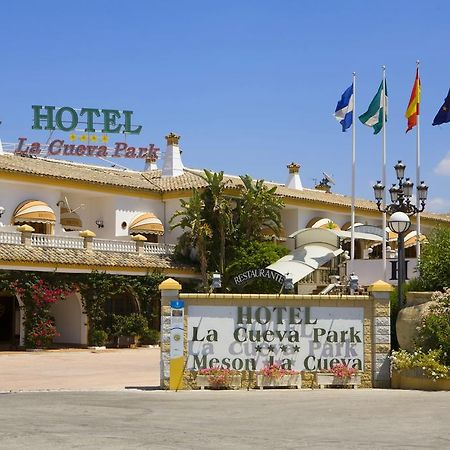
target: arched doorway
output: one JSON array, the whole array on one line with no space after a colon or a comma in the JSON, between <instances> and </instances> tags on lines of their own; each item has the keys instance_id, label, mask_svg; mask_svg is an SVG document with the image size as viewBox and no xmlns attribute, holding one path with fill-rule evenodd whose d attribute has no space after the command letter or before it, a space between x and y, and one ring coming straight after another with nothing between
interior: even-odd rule
<instances>
[{"instance_id":1,"label":"arched doorway","mask_svg":"<svg viewBox=\"0 0 450 450\"><path fill-rule=\"evenodd\" d=\"M15 297L10 295L0 295L0 348L7 348L16 347L19 345L20 333L20 310L19 305Z\"/></svg>"}]
</instances>

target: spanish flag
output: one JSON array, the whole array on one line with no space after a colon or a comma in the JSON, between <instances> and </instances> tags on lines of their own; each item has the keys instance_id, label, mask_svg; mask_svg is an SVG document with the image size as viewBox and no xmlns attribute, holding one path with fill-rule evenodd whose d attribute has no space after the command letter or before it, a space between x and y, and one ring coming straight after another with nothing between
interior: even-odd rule
<instances>
[{"instance_id":1,"label":"spanish flag","mask_svg":"<svg viewBox=\"0 0 450 450\"><path fill-rule=\"evenodd\" d=\"M420 95L421 91L419 74L419 70L417 67L416 72L416 76L415 80L411 94L410 100L406 111L405 116L408 120L408 127L406 132L410 131L413 127L417 125L417 116L419 115Z\"/></svg>"}]
</instances>

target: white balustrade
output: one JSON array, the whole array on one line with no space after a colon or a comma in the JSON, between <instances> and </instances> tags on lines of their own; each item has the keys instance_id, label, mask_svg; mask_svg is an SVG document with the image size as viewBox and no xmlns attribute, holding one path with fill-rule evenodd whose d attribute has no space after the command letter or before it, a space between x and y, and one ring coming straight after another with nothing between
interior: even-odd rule
<instances>
[{"instance_id":1,"label":"white balustrade","mask_svg":"<svg viewBox=\"0 0 450 450\"><path fill-rule=\"evenodd\" d=\"M136 252L136 246L135 242L131 241L108 240L106 239L93 239L93 250L105 251L120 252Z\"/></svg>"},{"instance_id":2,"label":"white balustrade","mask_svg":"<svg viewBox=\"0 0 450 450\"><path fill-rule=\"evenodd\" d=\"M21 244L21 233L12 231L10 232L4 232L0 231L0 243L5 244Z\"/></svg>"},{"instance_id":3,"label":"white balustrade","mask_svg":"<svg viewBox=\"0 0 450 450\"><path fill-rule=\"evenodd\" d=\"M173 254L175 250L175 245L171 244L166 244L148 243L144 243L144 253L147 254Z\"/></svg>"},{"instance_id":4,"label":"white balustrade","mask_svg":"<svg viewBox=\"0 0 450 450\"><path fill-rule=\"evenodd\" d=\"M31 236L31 242L32 246L57 248L76 249L84 249L84 242L83 238L79 237L75 237L57 236L42 234L33 233Z\"/></svg>"}]
</instances>

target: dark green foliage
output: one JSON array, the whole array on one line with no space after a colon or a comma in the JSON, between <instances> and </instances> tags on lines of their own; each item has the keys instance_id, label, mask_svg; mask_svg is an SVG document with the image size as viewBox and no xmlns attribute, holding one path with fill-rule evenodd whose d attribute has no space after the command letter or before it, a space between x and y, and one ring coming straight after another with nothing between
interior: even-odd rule
<instances>
[{"instance_id":1,"label":"dark green foliage","mask_svg":"<svg viewBox=\"0 0 450 450\"><path fill-rule=\"evenodd\" d=\"M432 291L442 290L446 287L450 286L450 229L446 227L440 226L433 230L428 237L428 243L423 245L422 244L419 264L420 284L421 290Z\"/></svg>"},{"instance_id":2,"label":"dark green foliage","mask_svg":"<svg viewBox=\"0 0 450 450\"><path fill-rule=\"evenodd\" d=\"M179 240L177 247L177 255L182 259L190 258L199 262L202 276L203 290L208 291L208 273L218 272L223 275L222 290L232 289L229 284L230 274L235 274L238 267L253 268L262 268L277 260L280 254L285 255L285 250L273 250L278 247L270 242L266 247L250 246L251 242L262 243L266 238L263 232L264 228L273 230L275 236L279 236L281 225L281 210L284 202L276 193L276 187L268 188L262 179L255 181L248 175L242 176L242 189L238 192L226 192L228 181L222 172L215 173L205 170L202 177L207 185L201 192L194 189L190 201L180 200L181 206L171 219L172 228L181 227L184 231ZM259 292L263 285L259 286L251 285L252 292ZM240 246L246 246L245 253L240 253ZM248 262L235 262L242 257ZM251 251L256 252L252 260ZM230 269L230 264L234 264L234 268Z\"/></svg>"},{"instance_id":3,"label":"dark green foliage","mask_svg":"<svg viewBox=\"0 0 450 450\"><path fill-rule=\"evenodd\" d=\"M160 338L160 333L159 331L154 329L148 328L145 333L141 336L141 338L140 342L145 345L155 345L159 344Z\"/></svg>"},{"instance_id":4,"label":"dark green foliage","mask_svg":"<svg viewBox=\"0 0 450 450\"><path fill-rule=\"evenodd\" d=\"M239 246L234 249L233 258L233 262L227 267L226 278L230 281L227 285L231 291L236 291L256 293L278 293L280 290L280 286L278 283L264 279L256 279L241 288L237 288L231 283L232 277L251 269L260 268L265 267L289 253L287 249L270 241L253 241L242 241Z\"/></svg>"},{"instance_id":5,"label":"dark green foliage","mask_svg":"<svg viewBox=\"0 0 450 450\"><path fill-rule=\"evenodd\" d=\"M95 330L95 331L91 333L91 345L94 346L103 346L107 343L108 339L108 334L106 331L102 330Z\"/></svg>"}]
</instances>

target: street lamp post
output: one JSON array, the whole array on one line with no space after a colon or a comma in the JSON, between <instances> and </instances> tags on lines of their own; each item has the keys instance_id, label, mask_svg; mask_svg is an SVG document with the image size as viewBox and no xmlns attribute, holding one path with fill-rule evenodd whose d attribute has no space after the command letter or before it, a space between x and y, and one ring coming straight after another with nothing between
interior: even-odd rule
<instances>
[{"instance_id":1,"label":"street lamp post","mask_svg":"<svg viewBox=\"0 0 450 450\"><path fill-rule=\"evenodd\" d=\"M389 229L398 234L398 260L397 264L398 282L398 303L401 308L403 305L403 285L406 279L405 266L404 236L410 225L410 217L424 210L427 198L428 190L428 186L422 181L416 189L418 198L420 202L420 208L411 203L413 192L414 183L408 178L405 179L405 170L406 166L400 161L394 167L396 174L398 184L393 184L389 191L392 203L383 208L382 205L385 191L385 187L379 180L373 187L375 197L379 211L387 213L390 217L388 221Z\"/></svg>"}]
</instances>

